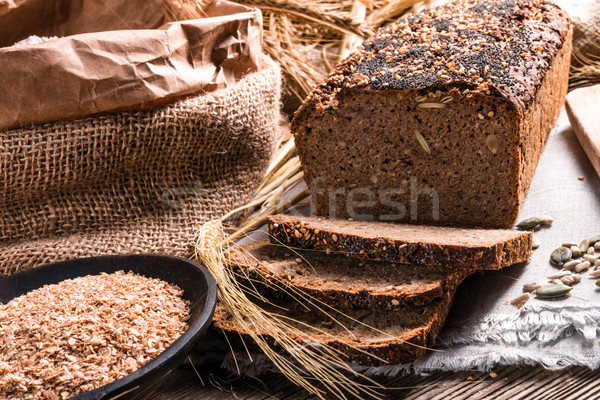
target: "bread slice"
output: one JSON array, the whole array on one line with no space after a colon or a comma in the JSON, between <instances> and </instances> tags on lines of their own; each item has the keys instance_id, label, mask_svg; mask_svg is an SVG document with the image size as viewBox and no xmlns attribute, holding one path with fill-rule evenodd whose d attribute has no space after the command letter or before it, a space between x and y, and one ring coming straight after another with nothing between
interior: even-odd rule
<instances>
[{"instance_id":1,"label":"bread slice","mask_svg":"<svg viewBox=\"0 0 600 400\"><path fill-rule=\"evenodd\" d=\"M427 350L422 347L432 348L451 307L453 292L433 302L429 306L413 307L404 311L340 310L327 309L327 314L308 305L295 302L277 302L277 306L254 300L267 311L279 314L303 333L293 337L298 343L309 345L326 345L338 350L345 361L367 366L377 366L387 364L403 364L415 361L424 355ZM218 303L213 319L213 327L227 335L229 341L239 346L257 347L244 329L233 320L222 305ZM260 335L273 347L281 351L280 347L267 331L260 331ZM307 328L305 323L316 329Z\"/></svg>"},{"instance_id":2,"label":"bread slice","mask_svg":"<svg viewBox=\"0 0 600 400\"><path fill-rule=\"evenodd\" d=\"M379 310L405 309L409 307L424 305L441 298L456 288L468 274L465 270L431 266L415 266L359 260L336 254L327 254L323 251L307 250L291 250L284 246L272 244L266 240L239 246L229 251L226 257L226 264L234 269L242 279L252 283L260 293L272 298L288 299L301 298L304 293L315 300L334 307Z\"/></svg>"},{"instance_id":3,"label":"bread slice","mask_svg":"<svg viewBox=\"0 0 600 400\"><path fill-rule=\"evenodd\" d=\"M478 270L493 270L528 260L531 254L532 242L532 233L527 231L505 230L466 229L434 226L422 226L376 222L365 222L345 220L332 220L319 217L299 217L279 214L268 217L268 230L273 243L304 249L320 249L363 259L417 265L429 265L450 268L464 268Z\"/></svg>"},{"instance_id":4,"label":"bread slice","mask_svg":"<svg viewBox=\"0 0 600 400\"><path fill-rule=\"evenodd\" d=\"M572 36L569 17L555 5L542 0L457 0L444 5L409 15L380 30L354 53L335 68L324 82L315 89L296 113L291 125L302 166L318 215L336 218L499 228L508 228L515 222L548 135L561 111L567 91Z\"/></svg>"}]
</instances>

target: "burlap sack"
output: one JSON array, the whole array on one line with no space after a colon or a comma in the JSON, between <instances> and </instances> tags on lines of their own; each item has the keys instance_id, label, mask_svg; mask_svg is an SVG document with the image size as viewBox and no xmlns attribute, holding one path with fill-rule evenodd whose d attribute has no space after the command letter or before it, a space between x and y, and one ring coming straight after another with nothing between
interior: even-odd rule
<instances>
[{"instance_id":1,"label":"burlap sack","mask_svg":"<svg viewBox=\"0 0 600 400\"><path fill-rule=\"evenodd\" d=\"M0 277L45 263L78 257L122 253L163 253L190 257L194 236L201 224L247 202L262 176L276 147L281 75L278 65L265 56L261 60L261 69L244 77L233 86L207 94L194 96L150 110L117 113L86 118L63 123L50 123L0 133Z\"/></svg>"}]
</instances>

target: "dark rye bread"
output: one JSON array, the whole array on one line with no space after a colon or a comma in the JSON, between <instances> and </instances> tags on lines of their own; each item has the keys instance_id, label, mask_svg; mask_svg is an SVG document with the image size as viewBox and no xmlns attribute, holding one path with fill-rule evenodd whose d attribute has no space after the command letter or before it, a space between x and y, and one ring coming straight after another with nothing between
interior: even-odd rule
<instances>
[{"instance_id":1,"label":"dark rye bread","mask_svg":"<svg viewBox=\"0 0 600 400\"><path fill-rule=\"evenodd\" d=\"M269 297L290 300L294 297L299 298L298 291L316 300L334 307L379 310L405 309L410 307L428 304L454 290L468 274L465 270L455 269L433 266L420 266L402 265L349 258L338 254L327 254L323 251L313 250L292 250L280 245L271 244L267 239L239 246L229 251L225 258L225 263L230 267L244 280L253 284L260 293Z\"/></svg>"},{"instance_id":2,"label":"dark rye bread","mask_svg":"<svg viewBox=\"0 0 600 400\"><path fill-rule=\"evenodd\" d=\"M433 302L427 306L415 307L405 311L337 310L326 309L330 316L308 305L295 302L276 302L277 306L265 303L255 299L255 302L268 311L285 316L286 320L305 334L293 338L301 344L325 344L340 351L344 361L367 366L392 365L410 363L425 355L426 349L414 345L432 348L452 305L453 291L444 297ZM234 321L221 304L217 304L213 320L213 329L227 335L228 340L240 348L246 346L257 349L256 345L246 331ZM258 333L274 348L283 351L267 331ZM303 324L292 322L286 318L291 318L302 322ZM308 324L318 330L307 328L304 324ZM331 316L341 323L341 326L335 323Z\"/></svg>"},{"instance_id":3,"label":"dark rye bread","mask_svg":"<svg viewBox=\"0 0 600 400\"><path fill-rule=\"evenodd\" d=\"M478 0L454 2L409 15L380 30L357 51L335 68L324 82L315 89L295 115L291 125L304 173L319 215L336 218L486 227L509 227L515 222L548 135L563 105L567 89L572 33L568 16L556 6L540 0Z\"/></svg>"},{"instance_id":4,"label":"dark rye bread","mask_svg":"<svg viewBox=\"0 0 600 400\"><path fill-rule=\"evenodd\" d=\"M527 231L491 229L467 229L446 227L343 220L332 220L319 217L301 217L279 214L268 217L268 230L273 243L286 245L294 248L327 250L362 259L417 265L431 265L449 268L464 268L474 270L495 270L517 263L527 261L530 257L532 245L532 233Z\"/></svg>"}]
</instances>

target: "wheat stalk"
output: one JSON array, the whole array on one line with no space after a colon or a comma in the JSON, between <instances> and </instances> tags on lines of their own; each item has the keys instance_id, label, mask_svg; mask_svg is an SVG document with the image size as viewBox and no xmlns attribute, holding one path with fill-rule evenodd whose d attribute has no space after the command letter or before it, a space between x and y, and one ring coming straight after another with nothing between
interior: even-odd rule
<instances>
[{"instance_id":1,"label":"wheat stalk","mask_svg":"<svg viewBox=\"0 0 600 400\"><path fill-rule=\"evenodd\" d=\"M364 37L370 33L368 30L358 25L352 18L341 13L331 13L320 7L318 1L300 1L278 0L260 0L246 1L242 0L240 3L250 6L260 8L262 11L288 15L310 23L325 27L333 31L337 31L343 34L352 34Z\"/></svg>"},{"instance_id":2,"label":"wheat stalk","mask_svg":"<svg viewBox=\"0 0 600 400\"><path fill-rule=\"evenodd\" d=\"M573 58L577 61L576 65L572 66L570 71L569 90L571 90L582 87L589 86L596 84L600 84L600 57L594 55L582 53L575 48L573 51ZM598 52L600 55L600 48Z\"/></svg>"},{"instance_id":3,"label":"wheat stalk","mask_svg":"<svg viewBox=\"0 0 600 400\"><path fill-rule=\"evenodd\" d=\"M381 26L391 20L399 17L405 13L411 7L419 3L423 3L423 0L392 0L384 6L373 11L365 20L365 25L373 29Z\"/></svg>"},{"instance_id":4,"label":"wheat stalk","mask_svg":"<svg viewBox=\"0 0 600 400\"><path fill-rule=\"evenodd\" d=\"M359 45L363 38L355 35L346 35L342 38L340 45L340 51L337 60L338 64L356 49L355 48ZM352 6L351 10L351 14L357 22L363 23L365 19L367 6L359 0L354 0Z\"/></svg>"},{"instance_id":5,"label":"wheat stalk","mask_svg":"<svg viewBox=\"0 0 600 400\"><path fill-rule=\"evenodd\" d=\"M369 380L369 384L360 384L346 375L361 376L353 371L342 359L337 351L327 346L323 346L318 349L301 345L293 338L306 336L305 332L301 331L283 317L275 313L266 311L249 299L232 271L223 264L223 244L228 240L220 221L214 220L203 225L198 234L194 258L209 270L218 283L218 299L239 327L249 335L261 350L290 381L323 400L329 393L339 399L345 399L347 394L378 399L382 395L377 391L383 387ZM283 348L287 350L288 358L275 351L259 332L267 332ZM319 388L313 381L319 382L325 389Z\"/></svg>"}]
</instances>

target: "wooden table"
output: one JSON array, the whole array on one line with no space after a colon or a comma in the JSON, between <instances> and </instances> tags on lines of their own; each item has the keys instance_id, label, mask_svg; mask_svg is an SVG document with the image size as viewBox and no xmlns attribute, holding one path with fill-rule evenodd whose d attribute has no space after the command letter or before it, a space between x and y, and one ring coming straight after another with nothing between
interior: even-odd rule
<instances>
[{"instance_id":1,"label":"wooden table","mask_svg":"<svg viewBox=\"0 0 600 400\"><path fill-rule=\"evenodd\" d=\"M573 368L556 371L550 371L537 367L507 367L494 370L497 375L493 379L490 374L477 371L454 372L438 372L424 377L412 375L394 378L376 379L381 384L394 389L385 391L385 398L394 399L415 399L438 400L467 399L492 399L496 400L541 399L555 400L560 399L600 399L600 372L590 370L586 368ZM198 375L191 367L181 367L169 376L148 399L153 400L232 399L258 400L269 399L294 400L314 399L317 398L290 383L281 374L269 373L258 379L235 377L213 364L198 367ZM326 397L333 400L333 396Z\"/></svg>"}]
</instances>

